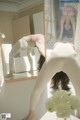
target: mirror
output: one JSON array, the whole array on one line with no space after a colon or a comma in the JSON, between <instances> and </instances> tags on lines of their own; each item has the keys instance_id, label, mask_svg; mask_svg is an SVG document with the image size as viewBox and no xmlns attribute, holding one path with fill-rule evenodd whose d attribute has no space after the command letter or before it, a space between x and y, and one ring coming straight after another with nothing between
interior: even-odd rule
<instances>
[{"instance_id":1,"label":"mirror","mask_svg":"<svg viewBox=\"0 0 80 120\"><path fill-rule=\"evenodd\" d=\"M45 19L45 31L46 43L46 47L47 53L48 55L49 51L52 51L53 50L52 54L50 54L50 57L48 57L47 61L50 60L49 62L54 63L52 62L58 63L54 61L57 60L53 58L58 55L56 54L57 48L57 46L55 50L53 47L56 42L63 42L74 43L74 39L76 43L77 42L78 49L77 49L79 52L79 48L80 46L78 45L79 43L79 35L76 35L77 40L75 40L75 31L79 34L76 30L77 13L78 3L70 3L68 2L72 0L44 0L44 4L45 16L44 15ZM57 91L58 87L59 86L55 87L54 87L55 85L57 83L57 79L58 81L63 79L64 82L65 78L63 77L62 76L65 76L63 75L65 70L63 71L57 71L55 75L55 79L53 75L51 81L52 82L52 86L49 87L52 88L53 86L55 90L56 89ZM78 22L77 26L79 26L79 19L80 15L78 18ZM80 27L77 27L77 29L78 31ZM58 69L58 66L56 63L57 67ZM54 71L53 69L53 73L54 75ZM61 78L59 77L61 76L63 78ZM63 53L65 52L60 51ZM66 63L64 66L67 65ZM53 68L55 68L54 65ZM75 45L74 48L75 50ZM58 53L60 52L59 50ZM52 66L51 69L52 71ZM56 82L53 81L55 80ZM62 65L61 63L60 65ZM65 82L64 84L66 84ZM54 59L51 59L52 58Z\"/></svg>"},{"instance_id":2,"label":"mirror","mask_svg":"<svg viewBox=\"0 0 80 120\"><path fill-rule=\"evenodd\" d=\"M64 1L66 0L44 0L45 4L44 2L45 14L45 26L46 42L46 48L50 50L50 49L54 49L53 48L54 43L58 41L59 42L68 42L73 43L74 41L75 36L76 24L77 10L78 2L76 3L75 1L75 3L68 0Z\"/></svg>"},{"instance_id":3,"label":"mirror","mask_svg":"<svg viewBox=\"0 0 80 120\"><path fill-rule=\"evenodd\" d=\"M41 53L41 52L38 47L36 47L38 43L35 42L33 46L30 51L30 47L28 48L29 52L27 52L27 49L25 49L25 45L28 45L24 43L24 45L22 44L24 47L21 49L19 49L17 48L22 46L19 46L19 41L22 39L24 39L24 37L29 36L33 34L43 34L44 37L44 33L43 16L43 4L42 0L36 3L32 0L32 2L27 0L26 1L24 0L10 0L12 1L7 0L4 2L1 0L0 1L0 5L2 4L3 6L1 10L0 11L0 17L1 15L0 24L0 31L5 34L5 38L3 42L2 40L2 44L1 47L3 68L4 78L6 80L19 80L23 78L24 79L29 79L37 77L37 76L39 72L38 67L38 63ZM13 77L9 76L8 76L10 69L9 65L10 67L11 65L11 69L13 72ZM45 41L44 40L42 48L45 52ZM11 64L10 61L9 63L10 59L11 52L13 56L12 56L13 58ZM7 5L9 6L5 7L7 3ZM30 46L32 43L31 41Z\"/></svg>"},{"instance_id":4,"label":"mirror","mask_svg":"<svg viewBox=\"0 0 80 120\"><path fill-rule=\"evenodd\" d=\"M46 51L47 55L55 48L53 47L56 42L63 42L74 43L75 35L76 27L76 23L78 3L73 3L75 2L71 3L69 1L71 0L44 0L44 11L45 15L44 13L45 23L45 29L46 45ZM58 83L53 81L54 80L59 80L63 79L59 77L64 75L62 74L65 74L64 71L59 71L55 74L55 78L54 77L53 75L51 82L53 83L51 87L50 85L51 89L55 84L57 85L59 85L55 83ZM51 55L56 54L56 53L57 48ZM54 89L58 90L55 88L58 88L59 87L54 87ZM52 64L52 60L51 58L51 62ZM53 60L55 61L54 58ZM58 79L54 79L56 78ZM49 57L48 58L49 60ZM63 78L64 80L64 77Z\"/></svg>"}]
</instances>

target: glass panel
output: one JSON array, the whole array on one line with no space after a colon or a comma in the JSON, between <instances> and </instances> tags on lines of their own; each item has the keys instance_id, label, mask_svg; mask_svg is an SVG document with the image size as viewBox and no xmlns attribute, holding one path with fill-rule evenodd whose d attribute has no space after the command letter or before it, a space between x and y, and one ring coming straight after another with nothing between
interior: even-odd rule
<instances>
[{"instance_id":1,"label":"glass panel","mask_svg":"<svg viewBox=\"0 0 80 120\"><path fill-rule=\"evenodd\" d=\"M44 11L45 15L44 13L45 23L45 27L46 43L46 48L48 49L52 49L55 42L59 41L60 42L68 42L73 43L74 41L76 26L76 21L77 15L78 11L77 13L78 2L80 1L76 0L44 0Z\"/></svg>"},{"instance_id":2,"label":"glass panel","mask_svg":"<svg viewBox=\"0 0 80 120\"><path fill-rule=\"evenodd\" d=\"M15 79L19 80L36 78L39 72L38 64L39 58L42 53L41 52L41 48L45 51L45 44L44 40L41 39L41 40L36 38L35 39L37 39L37 42L33 43L34 42L30 41L28 43L28 40L24 38L27 38L25 37L34 34L42 34L43 38L44 37L44 33L43 18L43 4L42 0L39 4L39 5L34 2L35 6L33 5L32 7L28 7L28 9L25 9L27 8L27 1L25 1L26 3L26 8L23 8L24 7L23 4L18 4L20 5L20 9L19 7L18 9L16 5L17 10L12 9L14 7L15 7L16 3L15 2L15 6L13 2L12 5L13 5L11 9L11 7L10 8L8 12L8 8L4 7L2 8L6 8L1 11L0 12L0 18L1 16L0 23L0 32L4 33L5 34L5 38L6 39L2 40L2 59L3 67L4 79L7 80L13 80L11 79L17 80ZM12 68L13 76L9 76L9 70L10 72L9 65L9 61L11 50L13 50L12 55L12 59L13 59L10 65ZM25 41L27 41L27 42L24 43L24 46L23 43L22 41L22 46L26 47L28 44L28 49L22 48L22 50L20 45L19 42L20 39L24 39L22 40ZM42 12L42 14L39 14L37 18L34 16L37 12L37 14L39 13ZM36 22L36 26L34 23L34 18ZM32 47L31 49L31 45L33 45ZM5 4L6 3L2 4L5 5ZM41 19L39 19L40 16ZM37 19L38 19L40 20L38 21ZM43 41L43 45L42 42L42 41ZM36 32L35 30L36 28ZM34 36L33 38L34 40ZM39 43L40 41L40 45ZM12 63L13 61L13 65ZM41 23L40 21L41 20ZM38 26L39 25L41 26Z\"/></svg>"}]
</instances>

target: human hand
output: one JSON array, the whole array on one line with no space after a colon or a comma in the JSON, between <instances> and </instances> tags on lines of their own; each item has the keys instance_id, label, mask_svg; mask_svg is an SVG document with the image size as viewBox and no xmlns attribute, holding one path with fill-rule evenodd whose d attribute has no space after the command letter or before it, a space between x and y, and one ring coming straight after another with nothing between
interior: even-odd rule
<instances>
[{"instance_id":1,"label":"human hand","mask_svg":"<svg viewBox=\"0 0 80 120\"><path fill-rule=\"evenodd\" d=\"M34 120L35 115L33 111L30 111L30 112L26 118L22 119L23 120Z\"/></svg>"}]
</instances>

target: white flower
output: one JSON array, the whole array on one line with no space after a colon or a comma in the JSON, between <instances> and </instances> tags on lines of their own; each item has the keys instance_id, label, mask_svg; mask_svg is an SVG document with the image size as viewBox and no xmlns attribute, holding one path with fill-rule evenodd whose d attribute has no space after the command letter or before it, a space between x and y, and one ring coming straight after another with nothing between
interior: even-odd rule
<instances>
[{"instance_id":1,"label":"white flower","mask_svg":"<svg viewBox=\"0 0 80 120\"><path fill-rule=\"evenodd\" d=\"M58 117L69 117L72 111L72 110L79 109L80 107L80 99L77 97L76 96L72 96L69 92L62 90L55 92L53 96L52 97L47 99L46 103L46 107L49 112L51 112L55 111Z\"/></svg>"},{"instance_id":2,"label":"white flower","mask_svg":"<svg viewBox=\"0 0 80 120\"><path fill-rule=\"evenodd\" d=\"M56 104L63 103L67 103L69 97L67 92L62 90L59 91L58 90L55 94L54 92L53 99L56 103Z\"/></svg>"},{"instance_id":3,"label":"white flower","mask_svg":"<svg viewBox=\"0 0 80 120\"><path fill-rule=\"evenodd\" d=\"M65 96L70 96L68 95L69 93L67 91L63 90L59 90L55 92L54 95L55 96L60 96L64 97Z\"/></svg>"},{"instance_id":4,"label":"white flower","mask_svg":"<svg viewBox=\"0 0 80 120\"><path fill-rule=\"evenodd\" d=\"M72 111L69 105L70 104L62 104L62 103L56 106L56 112L57 116L62 118L67 117L69 117Z\"/></svg>"},{"instance_id":5,"label":"white flower","mask_svg":"<svg viewBox=\"0 0 80 120\"><path fill-rule=\"evenodd\" d=\"M55 108L56 103L53 101L53 97L49 98L48 98L46 102L46 107L49 112L53 112Z\"/></svg>"},{"instance_id":6,"label":"white flower","mask_svg":"<svg viewBox=\"0 0 80 120\"><path fill-rule=\"evenodd\" d=\"M76 96L69 96L69 103L72 109L76 109L80 108L80 99Z\"/></svg>"}]
</instances>

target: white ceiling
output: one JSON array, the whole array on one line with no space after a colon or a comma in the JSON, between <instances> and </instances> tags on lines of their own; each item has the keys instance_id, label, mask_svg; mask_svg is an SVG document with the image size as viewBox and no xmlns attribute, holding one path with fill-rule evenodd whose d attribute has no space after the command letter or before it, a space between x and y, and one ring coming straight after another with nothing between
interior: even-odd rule
<instances>
[{"instance_id":1,"label":"white ceiling","mask_svg":"<svg viewBox=\"0 0 80 120\"><path fill-rule=\"evenodd\" d=\"M0 10L3 11L12 11L17 12L21 10L25 10L23 9L28 8L37 4L41 3L43 0L0 0Z\"/></svg>"}]
</instances>

